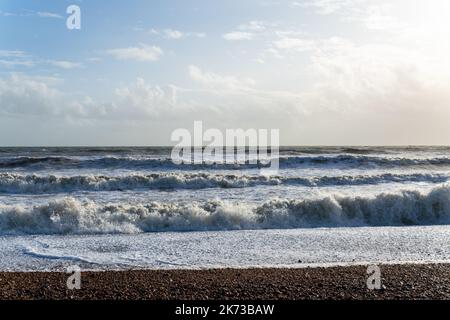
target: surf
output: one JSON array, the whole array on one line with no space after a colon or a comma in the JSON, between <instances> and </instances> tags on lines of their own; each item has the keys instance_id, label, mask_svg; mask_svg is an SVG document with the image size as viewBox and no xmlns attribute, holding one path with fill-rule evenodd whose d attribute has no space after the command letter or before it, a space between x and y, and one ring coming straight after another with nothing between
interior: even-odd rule
<instances>
[{"instance_id":1,"label":"surf","mask_svg":"<svg viewBox=\"0 0 450 320\"><path fill-rule=\"evenodd\" d=\"M49 175L28 175L9 173L0 173L0 193L7 194L34 194L69 193L85 191L95 192L102 191L149 190L170 190L189 189L196 190L214 188L249 188L261 186L300 186L311 187L371 185L390 183L408 183L412 182L439 183L447 182L450 176L443 174L416 173L410 174L398 174L388 173L367 175L315 176L310 177L294 176L281 176L275 175L271 176L239 174L217 174L205 172L201 173L189 173L169 172L167 173L153 173L149 174L137 173L117 176L99 175L77 175L73 176Z\"/></svg>"},{"instance_id":2,"label":"surf","mask_svg":"<svg viewBox=\"0 0 450 320\"><path fill-rule=\"evenodd\" d=\"M120 233L131 234L152 232L274 229L289 229L326 227L331 228L365 226L393 226L438 225L450 224L450 186L439 186L427 193L422 193L415 190L406 190L394 193L381 193L370 197L330 195L322 198L302 200L278 198L270 199L262 203L251 203L216 200L181 202L168 202L150 201L146 203L116 203L100 204L90 200L82 200L69 197L64 197L44 204L32 206L20 205L0 205L0 234L97 234Z\"/></svg>"}]
</instances>

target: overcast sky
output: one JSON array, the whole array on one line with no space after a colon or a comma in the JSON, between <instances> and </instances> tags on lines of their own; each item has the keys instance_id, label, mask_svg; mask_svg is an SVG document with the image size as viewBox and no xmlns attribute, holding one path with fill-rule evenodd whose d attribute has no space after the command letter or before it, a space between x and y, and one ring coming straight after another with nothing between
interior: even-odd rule
<instances>
[{"instance_id":1,"label":"overcast sky","mask_svg":"<svg viewBox=\"0 0 450 320\"><path fill-rule=\"evenodd\" d=\"M203 120L205 127L224 128L279 128L282 145L365 145L450 144L450 0L319 0L291 1L271 0L175 1L121 0L57 1L1 0L0 8L0 145L170 145L170 133L177 128L193 128L193 120ZM66 25L66 7L76 3L81 9L81 30L67 30Z\"/></svg>"}]
</instances>

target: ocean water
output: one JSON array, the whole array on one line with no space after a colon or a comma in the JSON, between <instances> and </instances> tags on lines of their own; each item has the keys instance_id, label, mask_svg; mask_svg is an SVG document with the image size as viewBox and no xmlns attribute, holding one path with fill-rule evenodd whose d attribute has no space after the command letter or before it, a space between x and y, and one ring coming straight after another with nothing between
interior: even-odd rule
<instances>
[{"instance_id":1,"label":"ocean water","mask_svg":"<svg viewBox=\"0 0 450 320\"><path fill-rule=\"evenodd\" d=\"M0 148L0 270L54 270L74 263L92 269L129 268L173 268L295 266L376 262L424 262L449 260L450 248L447 243L450 235L450 147L283 147L280 151L280 169L271 176L261 174L261 165L217 163L213 165L174 164L170 159L171 148L158 147L140 148Z\"/></svg>"}]
</instances>

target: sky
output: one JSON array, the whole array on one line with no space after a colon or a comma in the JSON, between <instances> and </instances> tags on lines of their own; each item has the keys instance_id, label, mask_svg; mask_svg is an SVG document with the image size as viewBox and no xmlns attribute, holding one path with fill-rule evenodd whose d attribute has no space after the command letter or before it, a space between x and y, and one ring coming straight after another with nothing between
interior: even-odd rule
<instances>
[{"instance_id":1,"label":"sky","mask_svg":"<svg viewBox=\"0 0 450 320\"><path fill-rule=\"evenodd\" d=\"M70 0L0 0L0 146L172 145L170 134L177 128L193 129L194 120L202 120L205 128L232 129L279 129L281 145L450 145L450 0L299 0L295 1L267 0L189 0L150 1L146 0ZM81 13L81 30L70 30L66 27L67 7L73 4L79 6Z\"/></svg>"}]
</instances>

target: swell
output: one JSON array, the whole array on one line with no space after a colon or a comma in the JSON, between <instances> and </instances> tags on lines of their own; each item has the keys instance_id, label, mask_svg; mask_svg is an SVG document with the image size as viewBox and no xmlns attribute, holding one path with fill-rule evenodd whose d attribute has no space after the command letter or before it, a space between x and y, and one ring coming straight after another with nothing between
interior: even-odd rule
<instances>
[{"instance_id":1,"label":"swell","mask_svg":"<svg viewBox=\"0 0 450 320\"><path fill-rule=\"evenodd\" d=\"M426 174L422 173L410 174L394 174L366 175L322 176L306 178L300 177L270 176L222 174L198 173L171 173L137 174L122 176L88 175L72 176L60 176L50 175L46 176L13 174L9 173L0 173L0 193L15 194L64 193L82 191L120 191L129 190L184 189L229 188L240 188L271 185L296 185L310 187L377 184L386 183L420 182L439 183L449 181L449 176L437 174Z\"/></svg>"},{"instance_id":2,"label":"swell","mask_svg":"<svg viewBox=\"0 0 450 320\"><path fill-rule=\"evenodd\" d=\"M346 155L330 156L298 157L290 157L280 158L280 164L284 167L294 167L298 165L309 165L318 166L322 165L331 166L343 166L366 167L397 167L420 166L446 166L450 165L450 158L445 157L425 158L388 157L356 155Z\"/></svg>"},{"instance_id":3,"label":"swell","mask_svg":"<svg viewBox=\"0 0 450 320\"><path fill-rule=\"evenodd\" d=\"M87 200L82 201L71 198L64 198L34 207L0 205L0 234L82 234L105 233L136 233L151 232L224 230L329 227L386 226L450 224L450 188L442 185L425 194L415 191L407 191L379 194L373 197L348 197L330 196L319 199L306 200L286 199L273 199L260 204L212 201L184 203L152 202L141 204L114 203L103 205Z\"/></svg>"},{"instance_id":4,"label":"swell","mask_svg":"<svg viewBox=\"0 0 450 320\"><path fill-rule=\"evenodd\" d=\"M266 162L256 163L226 163L202 164L193 164L189 163L181 164L176 164L169 158L114 157L70 157L48 156L46 157L24 157L0 158L0 169L8 169L29 168L35 170L39 170L51 168L66 168L71 169L88 168L99 169L103 168L108 169L178 169L193 170L202 168L209 169L231 169L260 168L269 166ZM334 166L339 167L343 166L358 167L395 167L418 166L450 166L450 158L446 157L422 158L389 157L343 154L342 155L320 156L288 156L280 157L279 162L281 168L289 168L305 166Z\"/></svg>"}]
</instances>

